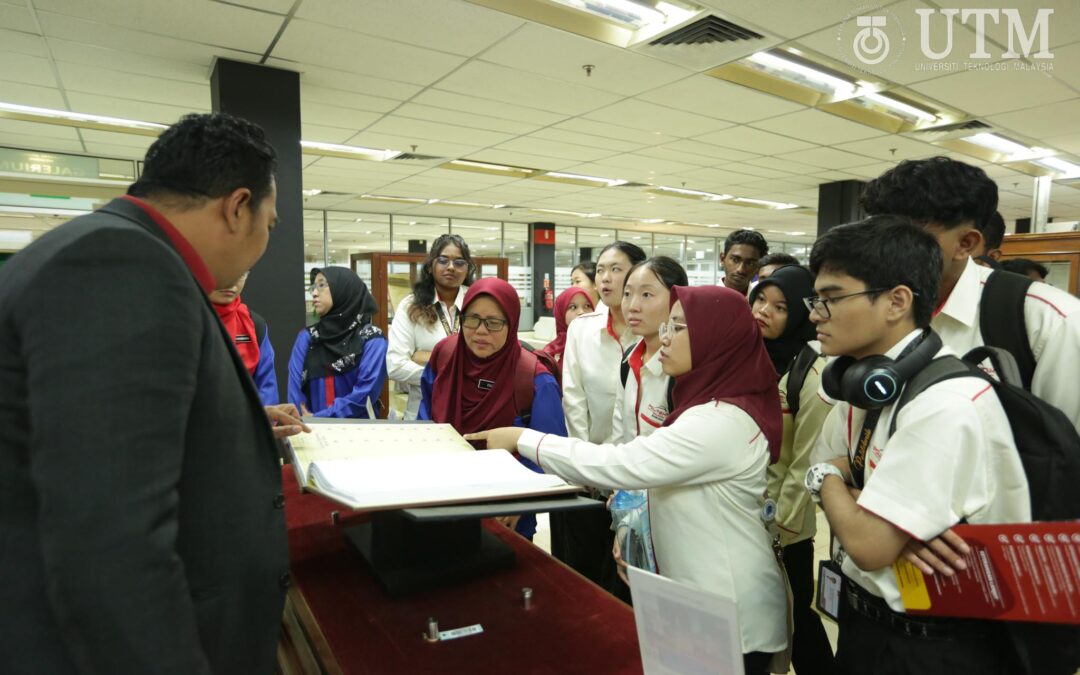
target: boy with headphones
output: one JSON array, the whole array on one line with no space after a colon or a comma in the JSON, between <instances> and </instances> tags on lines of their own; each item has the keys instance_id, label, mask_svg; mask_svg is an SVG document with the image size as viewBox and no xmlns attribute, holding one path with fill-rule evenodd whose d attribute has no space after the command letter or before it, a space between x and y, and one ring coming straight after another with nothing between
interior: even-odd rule
<instances>
[{"instance_id":1,"label":"boy with headphones","mask_svg":"<svg viewBox=\"0 0 1080 675\"><path fill-rule=\"evenodd\" d=\"M1005 412L989 384L975 377L951 379L932 386L910 401L898 415L894 433L889 434L894 406L906 382L936 357L953 354L929 328L942 270L942 253L934 237L900 216L878 216L832 229L816 241L809 264L816 275L815 296L806 300L824 354L837 357L824 371L821 382L826 393L838 401L814 451L815 463L806 474L807 489L825 511L834 537L833 572L823 568L821 578L839 581L829 599L829 583L821 586L819 604L838 608L839 633L835 672L842 674L889 672L898 674L969 673L990 674L1008 672L998 627L990 622L948 618L909 617L905 615L892 565L910 539L929 541L962 520L971 523L1022 522L1031 520L1028 486Z\"/></svg>"}]
</instances>

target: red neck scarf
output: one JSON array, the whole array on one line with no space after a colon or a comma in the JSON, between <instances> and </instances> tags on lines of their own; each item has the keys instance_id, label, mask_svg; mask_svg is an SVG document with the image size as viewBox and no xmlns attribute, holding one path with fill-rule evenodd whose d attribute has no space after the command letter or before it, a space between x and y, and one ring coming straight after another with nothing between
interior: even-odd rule
<instances>
[{"instance_id":1,"label":"red neck scarf","mask_svg":"<svg viewBox=\"0 0 1080 675\"><path fill-rule=\"evenodd\" d=\"M556 328L556 336L549 344L544 347L543 351L552 356L561 371L562 365L562 357L564 352L568 327L565 317L571 303L576 296L582 296L585 302L592 306L592 301L585 289L575 286L571 286L560 293L554 304L554 316Z\"/></svg>"},{"instance_id":2,"label":"red neck scarf","mask_svg":"<svg viewBox=\"0 0 1080 675\"><path fill-rule=\"evenodd\" d=\"M231 303L223 305L212 303L229 335L233 338L235 347L249 373L254 375L260 356L260 348L257 342L257 338L254 324L247 306L241 302L241 298L237 296Z\"/></svg>"},{"instance_id":3,"label":"red neck scarf","mask_svg":"<svg viewBox=\"0 0 1080 675\"><path fill-rule=\"evenodd\" d=\"M671 304L680 301L686 318L690 341L692 369L677 378L673 393L674 408L663 423L668 427L688 408L711 401L723 401L741 409L753 418L768 441L772 463L778 459L782 443L783 426L781 409L776 387L777 375L765 348L759 328L753 318L745 296L724 287L707 286L703 287L671 287Z\"/></svg>"},{"instance_id":4,"label":"red neck scarf","mask_svg":"<svg viewBox=\"0 0 1080 675\"><path fill-rule=\"evenodd\" d=\"M505 313L508 323L505 327L506 342L499 351L486 358L477 357L466 345L465 336L466 328L438 343L431 354L431 362L437 373L432 392L432 419L436 422L451 424L459 433L464 434L511 425L518 413L514 404L514 378L522 350L518 338L520 303L516 292L510 284L497 278L484 278L471 285L464 299L462 314L463 319L468 316L470 304L479 296L486 295L493 299Z\"/></svg>"}]
</instances>

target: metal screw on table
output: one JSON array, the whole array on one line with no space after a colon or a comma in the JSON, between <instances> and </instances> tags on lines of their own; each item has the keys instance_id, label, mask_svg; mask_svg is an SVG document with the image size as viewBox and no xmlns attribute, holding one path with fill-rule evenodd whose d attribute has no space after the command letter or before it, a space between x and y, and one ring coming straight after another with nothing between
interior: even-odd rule
<instances>
[{"instance_id":1,"label":"metal screw on table","mask_svg":"<svg viewBox=\"0 0 1080 675\"><path fill-rule=\"evenodd\" d=\"M423 635L426 642L435 642L440 641L438 623L434 617L428 617L426 632Z\"/></svg>"},{"instance_id":2,"label":"metal screw on table","mask_svg":"<svg viewBox=\"0 0 1080 675\"><path fill-rule=\"evenodd\" d=\"M531 607L533 591L531 587L525 587L522 590L523 604L524 610L529 610Z\"/></svg>"}]
</instances>

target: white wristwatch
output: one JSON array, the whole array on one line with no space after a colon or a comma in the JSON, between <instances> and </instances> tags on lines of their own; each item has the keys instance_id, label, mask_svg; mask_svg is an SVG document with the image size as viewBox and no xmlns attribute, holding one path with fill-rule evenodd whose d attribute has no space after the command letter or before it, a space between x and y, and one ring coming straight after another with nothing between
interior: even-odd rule
<instances>
[{"instance_id":1,"label":"white wristwatch","mask_svg":"<svg viewBox=\"0 0 1080 675\"><path fill-rule=\"evenodd\" d=\"M831 463L822 462L812 465L808 470L805 477L805 486L815 503L820 504L821 500L820 493L825 477L829 475L834 475L846 482L845 478L841 470Z\"/></svg>"}]
</instances>

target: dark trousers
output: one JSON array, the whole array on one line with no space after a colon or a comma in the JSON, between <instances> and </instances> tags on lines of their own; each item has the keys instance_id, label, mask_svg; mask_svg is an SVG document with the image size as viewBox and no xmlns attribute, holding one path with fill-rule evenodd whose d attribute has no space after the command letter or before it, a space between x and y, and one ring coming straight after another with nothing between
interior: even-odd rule
<instances>
[{"instance_id":1,"label":"dark trousers","mask_svg":"<svg viewBox=\"0 0 1080 675\"><path fill-rule=\"evenodd\" d=\"M614 533L611 529L611 513L603 507L573 511L554 512L550 514L552 555L598 585L610 591L613 587L612 578L617 582L612 555Z\"/></svg>"},{"instance_id":2,"label":"dark trousers","mask_svg":"<svg viewBox=\"0 0 1080 675\"><path fill-rule=\"evenodd\" d=\"M758 652L752 652L743 655L744 667L744 671L745 675L768 675L768 667L773 654Z\"/></svg>"},{"instance_id":3,"label":"dark trousers","mask_svg":"<svg viewBox=\"0 0 1080 675\"><path fill-rule=\"evenodd\" d=\"M793 617L794 629L792 649L792 664L797 675L831 675L833 671L833 655L831 646L819 616L812 607L815 589L814 572L814 543L812 538L783 547L783 561L790 583L793 599Z\"/></svg>"},{"instance_id":4,"label":"dark trousers","mask_svg":"<svg viewBox=\"0 0 1080 675\"><path fill-rule=\"evenodd\" d=\"M838 643L834 672L838 675L991 675L1011 675L1002 645L1001 633L990 624L985 632L965 631L952 638L928 639L908 636L900 629L889 626L857 613L850 606L842 605Z\"/></svg>"}]
</instances>

